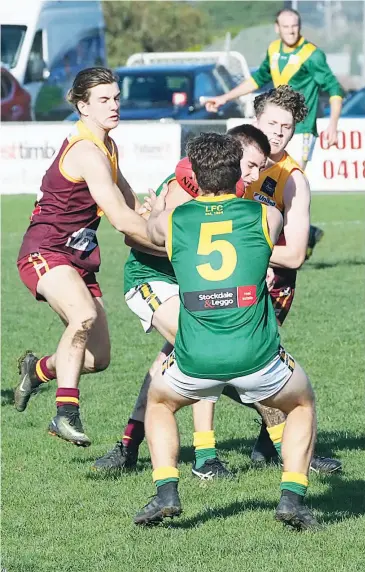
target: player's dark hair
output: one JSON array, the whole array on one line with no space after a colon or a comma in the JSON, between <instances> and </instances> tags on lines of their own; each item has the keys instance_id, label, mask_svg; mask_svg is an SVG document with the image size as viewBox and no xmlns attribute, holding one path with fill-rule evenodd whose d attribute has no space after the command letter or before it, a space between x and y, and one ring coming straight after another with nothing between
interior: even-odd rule
<instances>
[{"instance_id":1,"label":"player's dark hair","mask_svg":"<svg viewBox=\"0 0 365 572\"><path fill-rule=\"evenodd\" d=\"M277 24L279 23L278 20L281 14L286 13L290 13L294 14L298 17L299 29L301 26L301 18L300 14L297 10L287 7L289 8L284 8L278 11L275 18L275 23Z\"/></svg>"},{"instance_id":2,"label":"player's dark hair","mask_svg":"<svg viewBox=\"0 0 365 572\"><path fill-rule=\"evenodd\" d=\"M118 83L118 77L114 75L110 69L102 67L91 67L80 71L76 76L74 80L71 88L68 92L66 98L69 103L73 105L75 109L79 112L78 107L78 103L81 101L86 103L89 101L90 93L90 89L102 84L110 84L116 82Z\"/></svg>"},{"instance_id":3,"label":"player's dark hair","mask_svg":"<svg viewBox=\"0 0 365 572\"><path fill-rule=\"evenodd\" d=\"M272 104L292 113L295 124L304 120L308 113L308 109L306 105L304 96L287 85L281 85L255 97L254 102L254 108L256 117L260 117L264 111L267 104Z\"/></svg>"},{"instance_id":4,"label":"player's dark hair","mask_svg":"<svg viewBox=\"0 0 365 572\"><path fill-rule=\"evenodd\" d=\"M242 124L228 130L227 134L239 139L243 147L244 152L246 147L253 146L255 147L267 157L270 155L270 144L267 137L261 130L250 124Z\"/></svg>"},{"instance_id":5,"label":"player's dark hair","mask_svg":"<svg viewBox=\"0 0 365 572\"><path fill-rule=\"evenodd\" d=\"M229 192L235 192L235 186L241 176L240 162L243 154L242 147L239 141L235 138L229 135L214 133L201 133L200 135L190 140L187 144L187 154L190 161L199 186L202 191L211 192L217 195Z\"/></svg>"}]
</instances>

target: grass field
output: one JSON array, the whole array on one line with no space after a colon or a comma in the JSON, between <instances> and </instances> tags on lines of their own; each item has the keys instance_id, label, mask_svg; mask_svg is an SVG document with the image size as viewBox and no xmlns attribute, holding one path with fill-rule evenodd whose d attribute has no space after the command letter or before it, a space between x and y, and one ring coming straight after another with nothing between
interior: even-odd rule
<instances>
[{"instance_id":1,"label":"grass field","mask_svg":"<svg viewBox=\"0 0 365 572\"><path fill-rule=\"evenodd\" d=\"M285 529L272 518L279 496L280 471L276 468L257 470L250 469L249 454L258 429L252 412L223 398L216 408L216 433L220 455L238 475L233 482L212 482L204 487L191 476L192 444L191 410L179 413L182 445L180 491L185 511L181 518L152 529L138 529L132 523L133 514L154 494L147 446L142 446L138 473L115 478L98 476L90 471L91 463L117 441L131 410L143 376L162 343L158 334L144 335L138 320L130 313L123 300L123 264L127 254L122 238L104 220L100 233L103 261L100 279L109 316L113 349L111 367L103 373L83 378L81 382L81 405L84 424L93 444L86 451L49 436L46 428L55 411L55 385L50 384L38 397L32 399L25 413L17 413L12 404L12 388L17 382L16 358L28 347L42 355L53 352L62 330L60 322L45 304L36 303L18 278L15 260L32 205L33 197L2 197L2 497L3 501L2 566L7 572L165 572L276 571L357 572L365 569L365 458L364 415L365 279L364 225L365 195L319 196L313 198L312 220L323 225L325 235L312 260L300 271L295 302L282 332L284 343L310 374L317 394L319 429L317 452L343 459L343 474L330 477L311 476L308 502L326 525L324 532L299 534Z\"/></svg>"}]
</instances>

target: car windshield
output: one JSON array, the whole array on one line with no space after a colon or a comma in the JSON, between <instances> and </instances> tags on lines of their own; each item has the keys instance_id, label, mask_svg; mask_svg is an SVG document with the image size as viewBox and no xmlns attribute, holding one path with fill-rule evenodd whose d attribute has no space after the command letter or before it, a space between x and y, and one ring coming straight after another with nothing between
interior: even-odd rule
<instances>
[{"instance_id":1,"label":"car windshield","mask_svg":"<svg viewBox=\"0 0 365 572\"><path fill-rule=\"evenodd\" d=\"M26 26L14 25L1 25L1 61L6 65L11 68L15 67L17 63L24 38L26 31Z\"/></svg>"},{"instance_id":2,"label":"car windshield","mask_svg":"<svg viewBox=\"0 0 365 572\"><path fill-rule=\"evenodd\" d=\"M191 91L191 81L189 75L162 74L164 73L129 74L118 73L121 92L120 100L121 104L121 108L134 108L161 107L172 107L180 97L180 101L186 99L187 104L189 100ZM181 96L173 95L175 94L186 94Z\"/></svg>"},{"instance_id":3,"label":"car windshield","mask_svg":"<svg viewBox=\"0 0 365 572\"><path fill-rule=\"evenodd\" d=\"M344 102L342 112L343 114L357 116L365 116L365 90L360 90L359 92L355 93L349 98Z\"/></svg>"}]
</instances>

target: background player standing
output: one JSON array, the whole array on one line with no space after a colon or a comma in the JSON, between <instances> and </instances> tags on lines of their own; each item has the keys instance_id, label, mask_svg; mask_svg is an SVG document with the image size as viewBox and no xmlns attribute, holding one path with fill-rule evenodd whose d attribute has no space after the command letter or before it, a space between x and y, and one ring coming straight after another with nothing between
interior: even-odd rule
<instances>
[{"instance_id":1,"label":"background player standing","mask_svg":"<svg viewBox=\"0 0 365 572\"><path fill-rule=\"evenodd\" d=\"M337 144L337 125L341 113L343 90L327 63L324 52L301 35L301 20L298 12L288 7L278 12L274 26L280 38L269 45L266 56L259 68L251 77L224 95L207 99L206 106L208 111L217 111L220 106L231 100L250 93L272 81L275 87L282 85L288 85L303 94L308 111L307 117L301 122L296 125L295 133L290 145L288 152L300 166L304 170L312 155L317 135L316 121L320 89L329 93L330 119L324 134L329 146ZM323 236L323 231L317 227L311 226L307 254L308 259L315 245Z\"/></svg>"}]
</instances>

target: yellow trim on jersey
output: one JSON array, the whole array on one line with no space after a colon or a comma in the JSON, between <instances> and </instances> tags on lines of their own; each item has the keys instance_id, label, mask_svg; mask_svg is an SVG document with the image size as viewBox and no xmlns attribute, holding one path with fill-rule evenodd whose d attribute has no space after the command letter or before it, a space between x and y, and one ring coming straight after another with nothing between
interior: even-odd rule
<instances>
[{"instance_id":1,"label":"yellow trim on jersey","mask_svg":"<svg viewBox=\"0 0 365 572\"><path fill-rule=\"evenodd\" d=\"M303 46L297 53L292 56L296 58L295 63L287 63L280 73L278 58L272 59L275 53L280 53L280 48L281 40L276 40L270 44L268 51L269 55L270 70L273 82L275 88L281 85L287 85L291 79L304 63L312 54L317 48L314 44L308 43ZM303 42L304 42L304 38L302 38Z\"/></svg>"},{"instance_id":2,"label":"yellow trim on jersey","mask_svg":"<svg viewBox=\"0 0 365 572\"><path fill-rule=\"evenodd\" d=\"M308 477L305 475L300 473L292 472L283 472L282 477L282 482L293 482L306 486L308 486Z\"/></svg>"},{"instance_id":3,"label":"yellow trim on jersey","mask_svg":"<svg viewBox=\"0 0 365 572\"><path fill-rule=\"evenodd\" d=\"M177 468L173 467L162 467L155 469L152 474L153 482L155 482L158 480L162 480L168 478L179 478L179 472Z\"/></svg>"},{"instance_id":4,"label":"yellow trim on jersey","mask_svg":"<svg viewBox=\"0 0 365 572\"><path fill-rule=\"evenodd\" d=\"M218 202L227 200L231 200L237 198L235 194L229 193L230 194L225 194L217 196L204 196L200 195L194 199L200 202Z\"/></svg>"},{"instance_id":5,"label":"yellow trim on jersey","mask_svg":"<svg viewBox=\"0 0 365 572\"><path fill-rule=\"evenodd\" d=\"M259 86L252 76L251 77L247 79L250 81L252 85L255 90L259 88Z\"/></svg>"},{"instance_id":6,"label":"yellow trim on jersey","mask_svg":"<svg viewBox=\"0 0 365 572\"><path fill-rule=\"evenodd\" d=\"M169 258L170 262L172 258L172 243L173 223L172 218L174 211L173 209L168 216L168 220L167 233L165 243L168 258Z\"/></svg>"},{"instance_id":7,"label":"yellow trim on jersey","mask_svg":"<svg viewBox=\"0 0 365 572\"><path fill-rule=\"evenodd\" d=\"M111 154L105 144L97 137L88 128L80 119L75 125L78 135L72 135L67 146L63 152L59 161L59 169L63 177L67 180L74 183L79 183L83 182L83 178L78 179L74 178L67 174L62 165L66 155L72 146L76 143L83 140L91 140L107 157L111 167L113 183L117 182L118 165L115 142L109 137L112 148L112 152ZM98 216L102 216L103 212L99 211L102 213Z\"/></svg>"},{"instance_id":8,"label":"yellow trim on jersey","mask_svg":"<svg viewBox=\"0 0 365 572\"><path fill-rule=\"evenodd\" d=\"M283 212L285 208L283 196L286 183L293 170L298 170L303 173L303 171L295 161L285 152L279 162L273 164L261 172L258 181L254 182L246 188L244 199L247 200L257 200L260 202L265 202L257 195L263 195L263 199L267 198L267 202L271 201L275 203L275 207L281 212ZM265 181L268 177L276 183L272 193L265 192Z\"/></svg>"},{"instance_id":9,"label":"yellow trim on jersey","mask_svg":"<svg viewBox=\"0 0 365 572\"><path fill-rule=\"evenodd\" d=\"M71 148L74 144L85 139L81 136L72 136L70 139L68 144L63 152L59 161L59 165L58 166L61 173L64 178L69 181L74 183L78 183L83 182L82 178L78 179L74 178L67 174L62 165L66 154Z\"/></svg>"},{"instance_id":10,"label":"yellow trim on jersey","mask_svg":"<svg viewBox=\"0 0 365 572\"><path fill-rule=\"evenodd\" d=\"M329 99L330 103L332 100L338 99L342 100L343 98L342 96L338 95L334 95L330 97Z\"/></svg>"},{"instance_id":11,"label":"yellow trim on jersey","mask_svg":"<svg viewBox=\"0 0 365 572\"><path fill-rule=\"evenodd\" d=\"M267 241L270 248L273 249L273 244L270 237L269 232L267 218L267 207L265 204L261 203L262 211L262 227L264 235Z\"/></svg>"}]
</instances>

